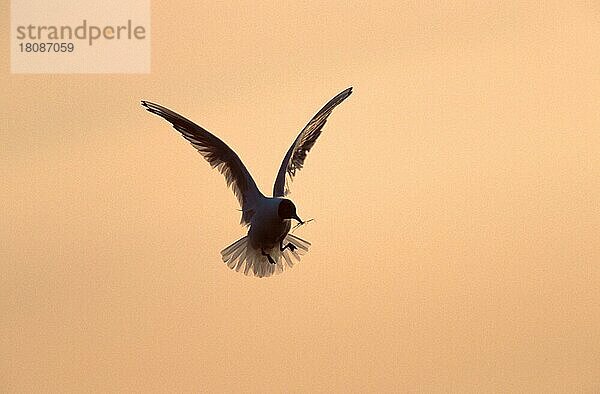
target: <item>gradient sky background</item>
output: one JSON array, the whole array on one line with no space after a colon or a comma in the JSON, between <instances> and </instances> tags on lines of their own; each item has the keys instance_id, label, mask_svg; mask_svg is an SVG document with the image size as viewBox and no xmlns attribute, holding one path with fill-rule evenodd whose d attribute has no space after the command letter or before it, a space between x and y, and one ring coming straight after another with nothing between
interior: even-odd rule
<instances>
[{"instance_id":1,"label":"gradient sky background","mask_svg":"<svg viewBox=\"0 0 600 394\"><path fill-rule=\"evenodd\" d=\"M600 385L600 8L595 2L436 3L248 2L225 4L152 1L152 73L147 75L11 75L8 53L8 23L1 23L0 118L0 240L0 391L100 391L322 392L341 391L478 392L598 392ZM328 99L350 85L355 93L335 111L292 186L292 196L302 217L317 219L296 233L314 243L309 254L291 272L261 280L230 271L220 260L220 249L242 236L237 202L222 178L167 123L141 109L139 99L153 100L184 114L224 139L244 160L263 192L269 193L282 156L303 125ZM0 17L8 22L8 2L3 0Z\"/></svg>"}]
</instances>

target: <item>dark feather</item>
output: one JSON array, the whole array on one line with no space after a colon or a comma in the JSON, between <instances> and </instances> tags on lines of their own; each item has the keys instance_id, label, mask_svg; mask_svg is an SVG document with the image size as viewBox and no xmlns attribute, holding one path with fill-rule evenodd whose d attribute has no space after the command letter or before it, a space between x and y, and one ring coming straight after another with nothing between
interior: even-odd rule
<instances>
[{"instance_id":1,"label":"dark feather","mask_svg":"<svg viewBox=\"0 0 600 394\"><path fill-rule=\"evenodd\" d=\"M176 130L180 132L185 139L189 141L208 162L213 167L224 175L227 183L232 189L239 202L242 209L242 224L248 224L254 212L252 204L261 194L250 174L236 153L221 140L200 126L180 115L162 106L146 101L141 101L142 105L150 112L160 116L171 123Z\"/></svg>"},{"instance_id":2,"label":"dark feather","mask_svg":"<svg viewBox=\"0 0 600 394\"><path fill-rule=\"evenodd\" d=\"M289 193L289 186L297 171L303 167L307 154L314 145L321 134L323 127L327 121L327 119L335 107L345 100L352 92L352 86L337 95L328 102L308 123L300 133L286 154L280 168L274 185L273 192L273 197L283 197Z\"/></svg>"}]
</instances>

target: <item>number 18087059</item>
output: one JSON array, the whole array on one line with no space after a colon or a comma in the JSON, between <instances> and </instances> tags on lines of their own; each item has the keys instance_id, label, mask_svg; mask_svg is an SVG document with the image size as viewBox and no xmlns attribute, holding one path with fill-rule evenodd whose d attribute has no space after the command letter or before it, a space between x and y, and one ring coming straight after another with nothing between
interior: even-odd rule
<instances>
[{"instance_id":1,"label":"number 18087059","mask_svg":"<svg viewBox=\"0 0 600 394\"><path fill-rule=\"evenodd\" d=\"M73 52L75 48L73 43L62 43L42 42L40 43L36 42L30 43L32 42L24 43L22 42L18 44L20 52L32 52L36 53L41 52L56 53L60 53Z\"/></svg>"}]
</instances>

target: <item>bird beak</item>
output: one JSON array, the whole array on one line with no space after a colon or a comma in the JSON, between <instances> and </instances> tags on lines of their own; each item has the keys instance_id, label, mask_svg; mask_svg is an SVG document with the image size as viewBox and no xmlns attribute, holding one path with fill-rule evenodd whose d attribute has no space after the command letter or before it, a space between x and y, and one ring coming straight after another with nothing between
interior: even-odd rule
<instances>
[{"instance_id":1,"label":"bird beak","mask_svg":"<svg viewBox=\"0 0 600 394\"><path fill-rule=\"evenodd\" d=\"M305 224L304 223L297 214L292 218L296 220L301 224Z\"/></svg>"}]
</instances>

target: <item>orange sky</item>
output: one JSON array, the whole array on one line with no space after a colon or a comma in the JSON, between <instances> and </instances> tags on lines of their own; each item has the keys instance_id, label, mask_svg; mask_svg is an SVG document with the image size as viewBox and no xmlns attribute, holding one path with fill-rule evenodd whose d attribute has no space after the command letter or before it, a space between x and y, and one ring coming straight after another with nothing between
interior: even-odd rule
<instances>
[{"instance_id":1,"label":"orange sky","mask_svg":"<svg viewBox=\"0 0 600 394\"><path fill-rule=\"evenodd\" d=\"M600 388L600 51L600 8L592 2L464 3L460 5L324 2L214 4L152 1L152 72L147 75L10 75L7 23L1 23L0 116L1 237L0 258L0 388L10 392L56 391L363 392L597 392ZM139 99L155 101L184 114L224 139L243 159L263 192L270 193L279 162L299 130L328 99L350 85L355 93L335 111L292 185L292 196L302 217L317 219L296 232L314 245L299 265L281 275L261 280L230 271L220 259L220 250L242 236L237 201L221 177L167 123L142 110ZM0 17L8 22L7 0L3 0Z\"/></svg>"}]
</instances>

